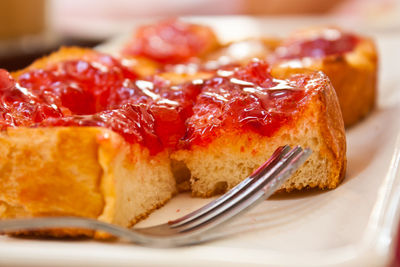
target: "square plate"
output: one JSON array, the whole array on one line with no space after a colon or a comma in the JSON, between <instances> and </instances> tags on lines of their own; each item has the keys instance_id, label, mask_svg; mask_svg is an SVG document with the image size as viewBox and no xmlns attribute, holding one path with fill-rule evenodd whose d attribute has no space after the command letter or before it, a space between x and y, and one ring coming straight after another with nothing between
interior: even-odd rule
<instances>
[{"instance_id":1,"label":"square plate","mask_svg":"<svg viewBox=\"0 0 400 267\"><path fill-rule=\"evenodd\" d=\"M270 266L381 266L389 263L393 253L399 218L400 190L400 85L397 65L400 58L400 38L396 31L390 32L378 28L354 28L361 33L366 32L376 38L380 55L379 99L377 107L371 115L362 122L347 131L348 151L348 167L346 179L337 189L329 191L312 191L274 196L225 228L221 234L228 234L224 238L197 246L169 249L156 249L121 243L109 243L84 240L41 240L0 236L0 265L63 266L79 265L90 266L126 266L130 265L151 266L167 265L172 266L257 266L261 265ZM246 17L210 17L189 19L212 25L224 41L277 33L283 34L298 27L319 24L344 24L332 19L308 19L304 18L288 19L257 19ZM182 193L137 226L146 226L160 223L183 215L212 200L194 198ZM98 49L111 52L126 37L120 37ZM345 23L353 27L357 25Z\"/></svg>"}]
</instances>

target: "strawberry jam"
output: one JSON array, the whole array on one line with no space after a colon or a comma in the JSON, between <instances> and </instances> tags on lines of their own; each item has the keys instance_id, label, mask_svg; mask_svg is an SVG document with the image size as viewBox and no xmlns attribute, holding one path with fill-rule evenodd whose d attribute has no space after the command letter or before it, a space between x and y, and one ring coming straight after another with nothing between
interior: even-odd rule
<instances>
[{"instance_id":1,"label":"strawberry jam","mask_svg":"<svg viewBox=\"0 0 400 267\"><path fill-rule=\"evenodd\" d=\"M1 116L0 121L2 128L21 126L31 127L44 126L97 126L109 128L120 134L129 142L138 142L149 148L152 155L166 148L174 148L185 132L184 120L191 115L191 108L195 98L200 91L195 85L171 88L166 82L156 80L152 81L136 80L136 75L123 67L119 62L112 58L99 53L96 57L92 55L91 59L71 60L62 61L42 69L29 70L18 77L17 84L3 69L0 74L1 106Z\"/></svg>"},{"instance_id":2,"label":"strawberry jam","mask_svg":"<svg viewBox=\"0 0 400 267\"><path fill-rule=\"evenodd\" d=\"M92 60L69 60L58 63L43 69L37 69L29 71L23 74L18 78L18 82L22 87L29 88L32 93L39 96L48 103L68 108L74 114L91 114L103 110L107 108L110 95L124 89L124 84L128 81L137 77L135 73L131 72L116 60L109 56L98 53L92 55Z\"/></svg>"},{"instance_id":3,"label":"strawberry jam","mask_svg":"<svg viewBox=\"0 0 400 267\"><path fill-rule=\"evenodd\" d=\"M252 131L265 136L271 136L281 127L290 123L299 112L308 96L307 88L319 86L311 75L294 75L286 80L279 80L271 76L268 65L264 62L253 62L244 67L232 67L218 70L213 78L193 81L178 85L173 85L157 76L145 80L137 79L135 75L110 57L100 55L87 59L61 61L44 69L29 70L22 74L16 83L5 70L0 70L0 128L21 126L30 127L61 126L95 126L108 128L118 133L131 143L137 142L147 147L153 155L167 148L174 150L179 142L187 147L194 144L205 145L209 143L223 131L233 132Z\"/></svg>"},{"instance_id":4,"label":"strawberry jam","mask_svg":"<svg viewBox=\"0 0 400 267\"><path fill-rule=\"evenodd\" d=\"M217 45L217 40L215 35L209 27L192 24L173 19L159 22L159 23L138 28L133 39L125 48L123 52L126 55L140 55L151 59L163 64L169 63L173 64L187 61L191 58L202 55Z\"/></svg>"},{"instance_id":5,"label":"strawberry jam","mask_svg":"<svg viewBox=\"0 0 400 267\"><path fill-rule=\"evenodd\" d=\"M313 57L318 58L331 55L343 54L354 50L359 41L358 37L352 34L346 33L334 28L328 28L311 34L310 37L296 38L290 39L276 50L278 57L290 59L304 57Z\"/></svg>"},{"instance_id":6,"label":"strawberry jam","mask_svg":"<svg viewBox=\"0 0 400 267\"><path fill-rule=\"evenodd\" d=\"M74 115L61 118L48 118L48 119L35 126L95 126L108 128L122 135L126 141L131 143L138 142L148 148L151 154L155 154L163 150L164 146L155 129L157 122L154 116L149 109L149 108L143 105L138 105L128 104L116 109L99 112L91 115Z\"/></svg>"},{"instance_id":7,"label":"strawberry jam","mask_svg":"<svg viewBox=\"0 0 400 267\"><path fill-rule=\"evenodd\" d=\"M204 81L203 88L193 109L194 115L187 120L187 133L185 137L185 145L189 146L194 145L206 145L219 135L221 131L226 132L240 132L249 130L260 134L264 136L271 136L282 126L290 123L301 108L307 97L306 85L310 83L309 78L303 75L296 75L287 80L279 80L272 77L269 72L269 66L263 62L253 62L243 68L238 68L234 71L229 71L219 72L220 75L208 80Z\"/></svg>"},{"instance_id":8,"label":"strawberry jam","mask_svg":"<svg viewBox=\"0 0 400 267\"><path fill-rule=\"evenodd\" d=\"M55 105L47 103L46 101L28 90L16 84L7 71L0 69L0 128L11 127L26 126L40 122L47 118L61 118L63 114L68 112L68 110L63 111L63 109Z\"/></svg>"}]
</instances>

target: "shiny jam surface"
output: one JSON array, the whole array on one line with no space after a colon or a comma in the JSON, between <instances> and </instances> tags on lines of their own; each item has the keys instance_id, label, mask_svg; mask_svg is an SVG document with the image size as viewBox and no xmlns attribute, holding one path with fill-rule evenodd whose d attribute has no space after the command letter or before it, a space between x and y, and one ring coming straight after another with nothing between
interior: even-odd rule
<instances>
[{"instance_id":1,"label":"shiny jam surface","mask_svg":"<svg viewBox=\"0 0 400 267\"><path fill-rule=\"evenodd\" d=\"M38 123L47 118L61 118L63 115L63 109L55 105L48 104L45 100L34 94L25 88L19 86L11 77L7 71L0 69L0 128L3 129L9 126L13 127L30 125L34 123ZM68 113L67 109L64 113Z\"/></svg>"},{"instance_id":2,"label":"shiny jam surface","mask_svg":"<svg viewBox=\"0 0 400 267\"><path fill-rule=\"evenodd\" d=\"M213 78L202 80L196 80L178 85L171 85L157 76L144 80L136 79L136 75L117 63L103 64L97 60L88 61L77 60L61 62L46 69L31 70L21 75L17 81L13 80L6 71L0 70L0 128L24 126L28 127L57 126L98 126L108 128L120 134L129 142L138 142L149 148L151 154L155 154L166 148L174 149L178 146L188 148L193 144L206 145L223 131L253 131L265 136L271 136L282 126L291 122L307 99L307 89L318 85L311 75L295 75L286 80L279 80L271 77L267 62L255 61L244 67L235 67L218 70Z\"/></svg>"},{"instance_id":3,"label":"shiny jam surface","mask_svg":"<svg viewBox=\"0 0 400 267\"><path fill-rule=\"evenodd\" d=\"M190 58L198 56L210 49L217 43L216 38L214 33L209 27L187 23L176 19L170 19L151 25L139 27L132 41L125 47L123 53L127 55L138 55L143 56L164 64L169 63L173 64L188 61Z\"/></svg>"},{"instance_id":4,"label":"shiny jam surface","mask_svg":"<svg viewBox=\"0 0 400 267\"><path fill-rule=\"evenodd\" d=\"M253 62L243 68L240 68L230 72L226 71L215 77L209 80L204 81L203 89L193 109L194 115L187 120L187 132L184 141L184 146L199 145L206 145L219 135L221 131L238 133L248 130L258 133L265 136L271 136L282 126L291 122L306 100L308 95L306 89L311 82L309 77L302 75L296 75L287 80L277 80L270 75L268 70L269 66L265 63L261 62Z\"/></svg>"},{"instance_id":5,"label":"shiny jam surface","mask_svg":"<svg viewBox=\"0 0 400 267\"><path fill-rule=\"evenodd\" d=\"M331 29L327 28L309 38L297 38L288 41L281 46L277 48L277 53L278 57L285 58L313 57L318 58L326 56L331 55L343 54L354 50L359 41L358 37L352 34L343 32L337 29Z\"/></svg>"},{"instance_id":6,"label":"shiny jam surface","mask_svg":"<svg viewBox=\"0 0 400 267\"><path fill-rule=\"evenodd\" d=\"M151 153L155 154L165 148L174 148L185 132L184 120L191 115L191 106L200 89L195 86L189 86L172 88L160 81L148 81L136 80L136 75L123 67L115 60L108 58L104 64L104 58L97 58L89 61L81 60L64 61L44 69L37 69L28 71L20 76L16 83L4 69L0 71L1 101L0 105L1 117L0 124L2 128L22 126L32 127L39 126L99 126L108 128L122 135L127 141L132 142L138 141L148 147Z\"/></svg>"},{"instance_id":7,"label":"shiny jam surface","mask_svg":"<svg viewBox=\"0 0 400 267\"><path fill-rule=\"evenodd\" d=\"M69 60L61 62L44 69L35 69L22 74L18 79L19 85L28 89L34 94L38 96L48 103L64 107L70 110L72 114L91 114L106 109L109 104L109 99L114 96L114 98L118 96L118 92L123 91L126 83L133 79L136 79L137 75L123 66L116 60L109 56L98 54L90 60Z\"/></svg>"},{"instance_id":8,"label":"shiny jam surface","mask_svg":"<svg viewBox=\"0 0 400 267\"><path fill-rule=\"evenodd\" d=\"M150 153L154 155L163 150L165 146L159 138L155 129L157 122L149 108L143 105L126 104L117 109L104 111L89 115L75 115L59 118L48 118L36 126L95 126L108 128L122 135L126 141L131 143L138 142L145 146L149 149Z\"/></svg>"}]
</instances>

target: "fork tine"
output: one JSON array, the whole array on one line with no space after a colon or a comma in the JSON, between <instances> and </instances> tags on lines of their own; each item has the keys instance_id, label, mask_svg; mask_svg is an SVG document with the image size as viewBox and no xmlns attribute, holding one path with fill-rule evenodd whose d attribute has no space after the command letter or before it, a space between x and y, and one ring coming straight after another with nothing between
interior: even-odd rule
<instances>
[{"instance_id":1,"label":"fork tine","mask_svg":"<svg viewBox=\"0 0 400 267\"><path fill-rule=\"evenodd\" d=\"M232 218L246 210L250 207L272 195L283 183L306 159L310 153L310 150L303 150L299 147L295 147L278 162L271 170L266 172L250 186L243 191L224 205L222 205L195 220L180 227L179 232L186 232L194 230L198 230L199 226L201 226L203 232L204 231ZM261 190L265 188L269 190Z\"/></svg>"},{"instance_id":2,"label":"fork tine","mask_svg":"<svg viewBox=\"0 0 400 267\"><path fill-rule=\"evenodd\" d=\"M285 158L293 153L293 150L287 151L286 149L271 161L267 161L271 164L264 164L257 169L254 173L253 177L246 178L252 182L245 181L245 186L239 191L234 192L227 202L226 201L216 206L204 213L200 216L197 216L191 220L189 220L185 223L181 223L177 226L172 226L175 228L181 226L191 227L186 224L198 224L204 221L209 220L207 218L213 217L225 209L227 209L243 199L257 187L260 183L259 179L265 177L271 176L279 170L279 168L282 168L285 162ZM242 184L240 182L239 186ZM266 176L264 175L269 174Z\"/></svg>"},{"instance_id":3,"label":"fork tine","mask_svg":"<svg viewBox=\"0 0 400 267\"><path fill-rule=\"evenodd\" d=\"M249 186L256 181L256 179L268 171L285 155L290 151L290 146L286 145L278 148L267 161L256 170L247 178L233 188L228 192L206 205L201 208L182 217L175 220L169 221L168 224L173 228L181 226L199 218L200 217L217 208L227 202L228 202L238 194Z\"/></svg>"}]
</instances>

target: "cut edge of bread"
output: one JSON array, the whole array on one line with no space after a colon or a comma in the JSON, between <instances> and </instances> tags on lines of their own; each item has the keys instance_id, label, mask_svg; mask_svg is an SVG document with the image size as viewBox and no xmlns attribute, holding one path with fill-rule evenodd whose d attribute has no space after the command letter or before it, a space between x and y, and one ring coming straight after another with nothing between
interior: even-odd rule
<instances>
[{"instance_id":1,"label":"cut edge of bread","mask_svg":"<svg viewBox=\"0 0 400 267\"><path fill-rule=\"evenodd\" d=\"M286 125L281 128L271 137L262 136L254 132L230 132L226 131L206 146L193 146L188 150L181 150L173 153L172 158L185 164L190 172L190 182L193 196L206 197L225 192L233 187L249 175L271 156L276 148L283 145L300 146L313 149L311 156L299 170L279 189L283 191L288 191L317 187L324 189L334 189L344 178L346 167L346 141L340 109L334 90L325 75L321 74L325 80L324 85L314 93L303 110L293 119L292 123Z\"/></svg>"},{"instance_id":2,"label":"cut edge of bread","mask_svg":"<svg viewBox=\"0 0 400 267\"><path fill-rule=\"evenodd\" d=\"M346 166L345 139L340 111L335 94L328 83L324 88L315 94L311 105L296 119L297 123L314 126L308 133L295 130L297 125L286 125L272 138L267 138L254 133L228 135L216 140L207 148L202 147L196 148L196 152L182 150L173 153L171 159L166 151L154 156L149 155L148 150L137 144L132 145L125 142L121 136L107 129L92 127L10 128L0 134L0 181L0 218L11 218L66 215L80 216L93 218L127 227L133 225L169 200L178 191L185 191L191 187L193 195L204 197L224 192L239 182L267 159L278 146L283 144L310 146L314 151L307 163L280 189L286 191L308 187L335 188L343 178ZM60 61L89 58L98 51L76 47L64 47L58 51L33 63L28 67L11 75L15 78L29 70L45 68ZM50 232L51 236L61 236L94 235L101 237L105 234L73 229L58 229ZM303 178L317 169L311 162L319 162L324 166L317 168L326 171L326 180L320 179L318 183ZM224 175L218 175L218 166L224 166L231 161L230 179L223 179ZM198 168L210 161L215 167L205 166L206 171L203 175ZM292 138L297 135L306 138L299 144ZM183 174L177 185L172 171L176 174ZM146 196L136 193L150 190L152 193ZM206 186L200 181L207 181L210 179L210 186ZM85 160L91 161L90 166L85 166ZM64 182L56 182L57 178L64 178ZM185 178L191 175L190 183ZM73 205L82 201L81 206ZM310 172L308 164L314 168ZM228 156L224 160L223 153ZM16 171L23 172L16 175Z\"/></svg>"},{"instance_id":3,"label":"cut edge of bread","mask_svg":"<svg viewBox=\"0 0 400 267\"><path fill-rule=\"evenodd\" d=\"M13 218L51 216L79 216L96 219L126 227L130 226L149 215L152 211L164 205L176 192L175 179L171 173L169 156L167 150L154 156L149 155L148 150L137 144L127 144L121 136L107 129L92 127L54 127L52 128L10 128L0 134L0 219ZM56 229L45 233L55 236L72 236L87 235L91 236L93 232L74 229Z\"/></svg>"}]
</instances>

